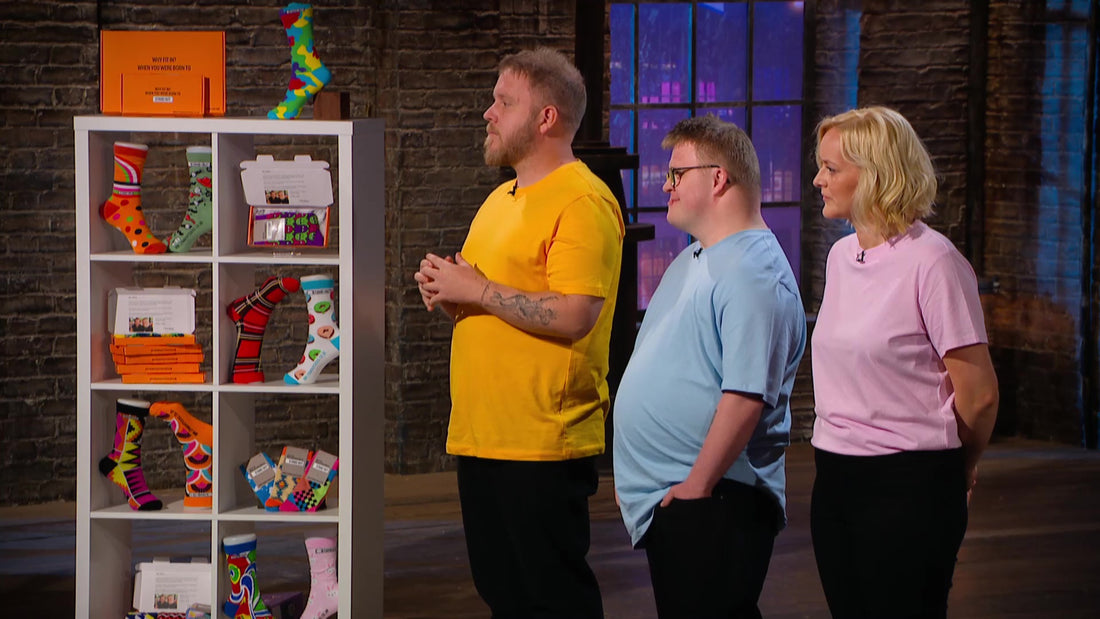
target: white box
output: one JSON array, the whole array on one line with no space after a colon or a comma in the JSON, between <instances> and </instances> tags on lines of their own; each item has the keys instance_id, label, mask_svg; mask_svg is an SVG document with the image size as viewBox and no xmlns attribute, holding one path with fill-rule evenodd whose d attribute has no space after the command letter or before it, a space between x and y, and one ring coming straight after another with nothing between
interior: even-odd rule
<instances>
[{"instance_id":1,"label":"white box","mask_svg":"<svg viewBox=\"0 0 1100 619\"><path fill-rule=\"evenodd\" d=\"M138 335L151 336L184 335L195 334L195 290L176 287L162 287L160 288L114 288L109 293L108 301L109 331L115 335Z\"/></svg>"}]
</instances>

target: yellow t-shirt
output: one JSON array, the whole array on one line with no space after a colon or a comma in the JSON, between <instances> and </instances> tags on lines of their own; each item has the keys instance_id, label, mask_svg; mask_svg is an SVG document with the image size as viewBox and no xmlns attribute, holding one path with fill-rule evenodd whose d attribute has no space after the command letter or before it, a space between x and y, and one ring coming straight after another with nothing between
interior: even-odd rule
<instances>
[{"instance_id":1,"label":"yellow t-shirt","mask_svg":"<svg viewBox=\"0 0 1100 619\"><path fill-rule=\"evenodd\" d=\"M475 217L462 250L463 257L492 281L526 291L547 291L603 297L605 301L594 329L577 342L527 333L488 313L470 314L457 320L452 339L450 378L452 405L447 444L448 454L512 460L563 460L595 455L604 452L604 423L609 404L607 377L610 332L618 285L625 228L617 202L606 185L579 160L562 166L530 187L520 188L512 195L513 180L499 186L486 200Z\"/></svg>"}]
</instances>

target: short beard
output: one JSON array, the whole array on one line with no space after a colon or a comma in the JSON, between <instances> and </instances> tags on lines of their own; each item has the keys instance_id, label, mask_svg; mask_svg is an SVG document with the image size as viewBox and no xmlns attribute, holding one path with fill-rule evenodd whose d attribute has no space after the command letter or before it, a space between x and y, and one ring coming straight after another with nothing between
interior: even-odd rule
<instances>
[{"instance_id":1,"label":"short beard","mask_svg":"<svg viewBox=\"0 0 1100 619\"><path fill-rule=\"evenodd\" d=\"M483 144L484 158L486 165L496 167L513 167L527 157L533 149L537 128L534 116L530 121L519 130L509 141L505 141L501 134L497 134L500 147L496 150L490 150L491 135L487 135Z\"/></svg>"}]
</instances>

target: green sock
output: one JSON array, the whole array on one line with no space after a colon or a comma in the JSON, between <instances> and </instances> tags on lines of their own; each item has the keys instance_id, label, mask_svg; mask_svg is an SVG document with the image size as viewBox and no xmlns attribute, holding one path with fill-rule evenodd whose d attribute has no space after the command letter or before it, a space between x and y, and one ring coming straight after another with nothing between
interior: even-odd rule
<instances>
[{"instance_id":1,"label":"green sock","mask_svg":"<svg viewBox=\"0 0 1100 619\"><path fill-rule=\"evenodd\" d=\"M212 229L212 151L210 147L195 146L187 148L186 154L190 175L190 187L187 212L181 225L172 235L167 243L170 252L188 252L198 238Z\"/></svg>"}]
</instances>

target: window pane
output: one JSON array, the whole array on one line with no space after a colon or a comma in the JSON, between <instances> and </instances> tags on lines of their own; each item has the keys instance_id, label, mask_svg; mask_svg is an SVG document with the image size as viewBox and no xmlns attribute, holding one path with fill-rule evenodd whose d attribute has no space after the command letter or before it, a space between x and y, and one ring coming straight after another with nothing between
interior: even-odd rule
<instances>
[{"instance_id":1,"label":"window pane","mask_svg":"<svg viewBox=\"0 0 1100 619\"><path fill-rule=\"evenodd\" d=\"M688 102L690 98L691 70L691 5L687 3L677 4L639 4L638 64L638 84L641 103L673 103Z\"/></svg>"},{"instance_id":2,"label":"window pane","mask_svg":"<svg viewBox=\"0 0 1100 619\"><path fill-rule=\"evenodd\" d=\"M655 239L638 243L638 309L646 308L663 274L672 261L689 243L688 235L668 224L665 213L643 212L639 214L639 222L653 224L655 229Z\"/></svg>"},{"instance_id":3,"label":"window pane","mask_svg":"<svg viewBox=\"0 0 1100 619\"><path fill-rule=\"evenodd\" d=\"M629 110L611 110L609 116L610 121L609 138L611 146L625 147L628 153L636 153L633 132L633 112ZM623 207L624 211L634 205L634 170L623 170L621 173L626 203Z\"/></svg>"},{"instance_id":4,"label":"window pane","mask_svg":"<svg viewBox=\"0 0 1100 619\"><path fill-rule=\"evenodd\" d=\"M752 138L760 160L762 188L762 202L792 202L801 200L800 154L801 150L801 106L761 106L754 109Z\"/></svg>"},{"instance_id":5,"label":"window pane","mask_svg":"<svg viewBox=\"0 0 1100 619\"><path fill-rule=\"evenodd\" d=\"M801 209L797 206L779 207L762 209L762 214L766 223L776 236L790 264L796 279L800 286L800 225Z\"/></svg>"},{"instance_id":6,"label":"window pane","mask_svg":"<svg viewBox=\"0 0 1100 619\"><path fill-rule=\"evenodd\" d=\"M801 99L802 94L803 26L803 2L756 2L754 6L753 41L753 100L784 100Z\"/></svg>"},{"instance_id":7,"label":"window pane","mask_svg":"<svg viewBox=\"0 0 1100 619\"><path fill-rule=\"evenodd\" d=\"M686 109L643 109L638 111L638 128L639 178L637 207L659 207L667 205L667 195L662 191L668 166L670 152L661 148L661 141L677 122L688 117L690 112Z\"/></svg>"},{"instance_id":8,"label":"window pane","mask_svg":"<svg viewBox=\"0 0 1100 619\"><path fill-rule=\"evenodd\" d=\"M719 108L701 108L697 110L697 116L704 116L708 114L714 115L724 121L733 123L743 130L746 130L746 109L743 107L721 107Z\"/></svg>"},{"instance_id":9,"label":"window pane","mask_svg":"<svg viewBox=\"0 0 1100 619\"><path fill-rule=\"evenodd\" d=\"M697 68L696 101L701 103L723 101L742 101L746 100L747 7L746 3L699 3L697 7Z\"/></svg>"},{"instance_id":10,"label":"window pane","mask_svg":"<svg viewBox=\"0 0 1100 619\"><path fill-rule=\"evenodd\" d=\"M610 69L611 83L610 87L611 105L634 103L634 6L629 4L612 4L610 15L610 36L611 46Z\"/></svg>"}]
</instances>

